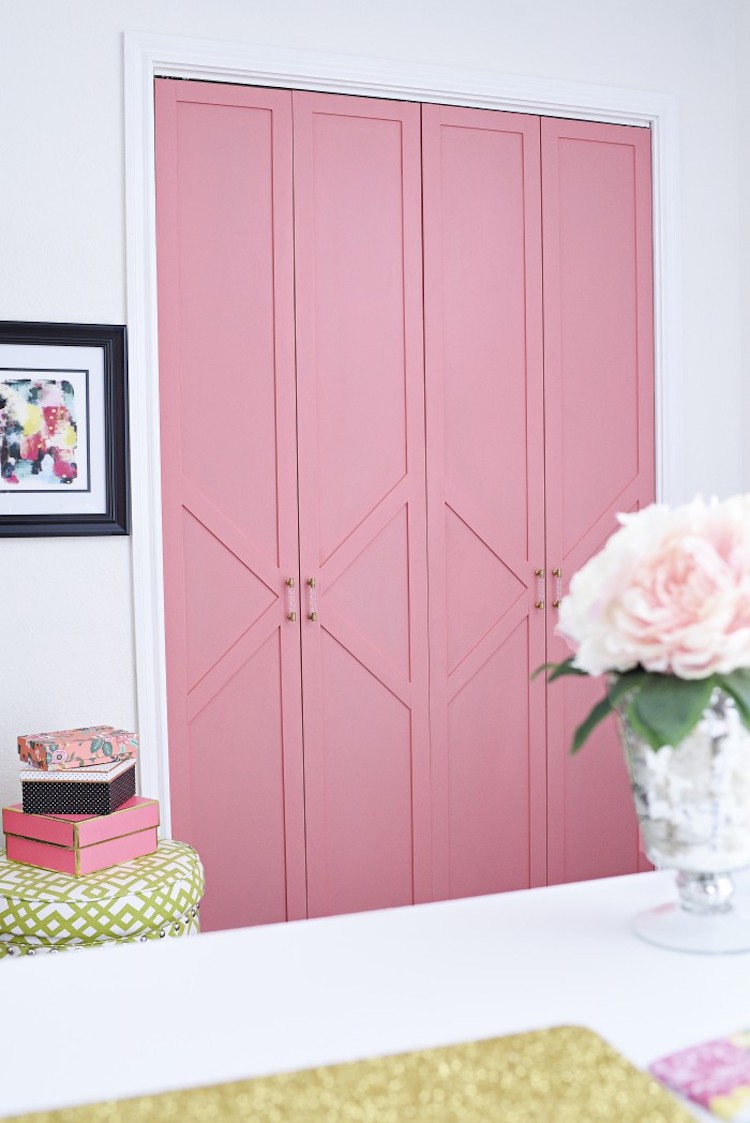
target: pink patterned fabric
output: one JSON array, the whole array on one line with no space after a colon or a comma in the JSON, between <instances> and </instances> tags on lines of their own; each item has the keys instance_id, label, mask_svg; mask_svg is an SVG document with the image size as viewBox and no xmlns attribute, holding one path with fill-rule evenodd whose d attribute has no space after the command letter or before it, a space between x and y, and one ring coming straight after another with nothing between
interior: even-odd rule
<instances>
[{"instance_id":1,"label":"pink patterned fabric","mask_svg":"<svg viewBox=\"0 0 750 1123\"><path fill-rule=\"evenodd\" d=\"M703 1043L658 1060L650 1066L651 1073L669 1087L713 1112L720 1118L740 1123L750 1120L750 1031L742 1031L728 1037Z\"/></svg>"}]
</instances>

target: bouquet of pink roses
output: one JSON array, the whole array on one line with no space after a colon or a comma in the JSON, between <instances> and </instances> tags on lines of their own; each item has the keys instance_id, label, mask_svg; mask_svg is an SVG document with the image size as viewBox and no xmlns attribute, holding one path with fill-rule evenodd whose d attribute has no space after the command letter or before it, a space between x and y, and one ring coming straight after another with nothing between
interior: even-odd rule
<instances>
[{"instance_id":1,"label":"bouquet of pink roses","mask_svg":"<svg viewBox=\"0 0 750 1123\"><path fill-rule=\"evenodd\" d=\"M656 503L639 512L617 516L622 525L601 550L572 577L569 594L561 601L557 631L572 645L576 654L559 664L546 664L550 681L567 674L607 675L607 694L576 730L572 751L577 751L597 724L614 709L620 709L635 732L655 749L680 743L695 727L717 688L733 699L743 724L750 730L750 495L706 502L702 498L673 509Z\"/></svg>"}]
</instances>

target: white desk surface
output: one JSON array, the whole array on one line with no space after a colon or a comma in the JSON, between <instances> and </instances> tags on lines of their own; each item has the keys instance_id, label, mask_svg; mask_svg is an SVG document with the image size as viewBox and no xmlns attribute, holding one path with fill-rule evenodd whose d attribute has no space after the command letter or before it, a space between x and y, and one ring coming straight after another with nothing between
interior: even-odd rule
<instances>
[{"instance_id":1,"label":"white desk surface","mask_svg":"<svg viewBox=\"0 0 750 1123\"><path fill-rule=\"evenodd\" d=\"M596 1030L640 1067L671 1051L750 1025L750 955L708 957L654 949L631 935L627 923L634 912L674 898L673 873L662 872L443 903L56 955L4 960L0 963L0 1115L199 1085L562 1024L579 1024Z\"/></svg>"}]
</instances>

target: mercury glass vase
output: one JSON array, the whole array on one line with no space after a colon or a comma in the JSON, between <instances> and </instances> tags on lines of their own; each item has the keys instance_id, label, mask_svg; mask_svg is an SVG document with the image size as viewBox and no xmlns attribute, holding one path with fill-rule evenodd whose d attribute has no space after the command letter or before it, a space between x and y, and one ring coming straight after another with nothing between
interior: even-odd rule
<instances>
[{"instance_id":1,"label":"mercury glass vase","mask_svg":"<svg viewBox=\"0 0 750 1123\"><path fill-rule=\"evenodd\" d=\"M635 805L646 853L655 867L676 869L678 901L637 915L633 923L634 931L646 941L671 949L712 954L750 951L750 919L738 912L732 873L750 865L750 733L742 723L733 700L717 688L695 729L676 746L665 746L655 751L635 733L622 712L622 731Z\"/></svg>"}]
</instances>

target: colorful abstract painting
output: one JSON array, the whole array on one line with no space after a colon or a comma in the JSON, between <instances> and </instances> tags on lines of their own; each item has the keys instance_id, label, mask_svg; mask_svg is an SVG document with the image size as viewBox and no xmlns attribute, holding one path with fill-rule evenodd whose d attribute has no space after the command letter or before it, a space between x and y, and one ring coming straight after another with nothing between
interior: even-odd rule
<instances>
[{"instance_id":1,"label":"colorful abstract painting","mask_svg":"<svg viewBox=\"0 0 750 1123\"><path fill-rule=\"evenodd\" d=\"M71 324L11 321L0 321L0 537L68 536L129 533L129 475L126 328L121 325Z\"/></svg>"},{"instance_id":2,"label":"colorful abstract painting","mask_svg":"<svg viewBox=\"0 0 750 1123\"><path fill-rule=\"evenodd\" d=\"M0 381L0 483L5 487L14 486L22 490L52 489L73 484L78 477L77 452L79 442L75 390L70 380L63 378L15 378Z\"/></svg>"}]
</instances>

